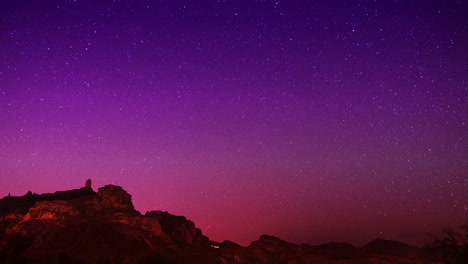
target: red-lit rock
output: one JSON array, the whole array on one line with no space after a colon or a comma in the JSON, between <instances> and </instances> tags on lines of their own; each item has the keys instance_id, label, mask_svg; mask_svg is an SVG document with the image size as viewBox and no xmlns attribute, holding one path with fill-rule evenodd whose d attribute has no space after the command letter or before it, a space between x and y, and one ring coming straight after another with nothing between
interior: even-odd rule
<instances>
[{"instance_id":1,"label":"red-lit rock","mask_svg":"<svg viewBox=\"0 0 468 264\"><path fill-rule=\"evenodd\" d=\"M56 201L43 201L37 202L34 206L29 209L28 213L24 216L24 220L34 219L41 220L54 220L65 219L71 217L77 216L80 212L75 208L67 201L58 200Z\"/></svg>"},{"instance_id":2,"label":"red-lit rock","mask_svg":"<svg viewBox=\"0 0 468 264\"><path fill-rule=\"evenodd\" d=\"M130 210L134 210L134 206L133 206L130 193L129 194L119 186L111 185L107 185L98 189L97 198L97 207L100 209L117 209Z\"/></svg>"}]
</instances>

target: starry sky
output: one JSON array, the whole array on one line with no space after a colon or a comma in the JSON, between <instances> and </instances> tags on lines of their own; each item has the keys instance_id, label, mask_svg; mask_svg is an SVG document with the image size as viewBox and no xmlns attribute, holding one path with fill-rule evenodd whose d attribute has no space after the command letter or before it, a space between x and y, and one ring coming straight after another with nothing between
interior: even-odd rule
<instances>
[{"instance_id":1,"label":"starry sky","mask_svg":"<svg viewBox=\"0 0 468 264\"><path fill-rule=\"evenodd\" d=\"M95 189L111 183L122 186L133 196L133 203L140 212L159 210L185 216L196 223L211 240L221 241L228 239L246 246L262 234L269 234L296 243L320 244L335 241L362 245L378 237L419 245L429 241L428 234L438 232L445 227L462 225L468 218L468 152L467 31L467 2L451 0L410 1L406 0L229 1L193 0L126 1L48 0L22 1L0 0L0 196L23 195L28 191L40 193L79 188L90 178Z\"/></svg>"}]
</instances>

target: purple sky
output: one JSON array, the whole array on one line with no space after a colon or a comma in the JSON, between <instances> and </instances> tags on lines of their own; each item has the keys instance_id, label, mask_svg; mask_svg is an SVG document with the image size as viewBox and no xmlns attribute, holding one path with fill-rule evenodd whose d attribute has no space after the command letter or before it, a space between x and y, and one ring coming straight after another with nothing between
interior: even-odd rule
<instances>
[{"instance_id":1,"label":"purple sky","mask_svg":"<svg viewBox=\"0 0 468 264\"><path fill-rule=\"evenodd\" d=\"M133 195L133 203L140 212L161 210L190 218L214 241L230 240L246 245L263 234L270 234L295 243L319 244L334 241L361 245L377 237L421 244L429 240L425 234L438 232L444 227L462 225L468 218L467 75L467 4L462 1L330 1L117 1L2 1L0 10L0 196L50 192L82 187L88 178L92 178L94 189L110 183L122 186Z\"/></svg>"}]
</instances>

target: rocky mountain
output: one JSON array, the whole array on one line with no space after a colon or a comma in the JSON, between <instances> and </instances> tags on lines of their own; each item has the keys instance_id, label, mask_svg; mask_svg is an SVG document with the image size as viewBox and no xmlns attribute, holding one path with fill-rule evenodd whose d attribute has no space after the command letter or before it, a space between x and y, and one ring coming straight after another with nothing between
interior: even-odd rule
<instances>
[{"instance_id":1,"label":"rocky mountain","mask_svg":"<svg viewBox=\"0 0 468 264\"><path fill-rule=\"evenodd\" d=\"M376 240L361 248L342 243L333 243L319 246L299 245L287 242L265 234L245 248L231 241L218 242L210 241L194 223L182 216L177 216L161 211L148 212L143 215L134 209L130 195L121 186L107 185L95 192L91 187L91 182L87 181L84 188L47 194L34 194L30 192L22 197L8 196L0 199L0 263L74 263L93 264L110 263L114 264L163 263L250 264L260 264L265 263L282 264L331 263L430 263L422 250L397 242Z\"/></svg>"}]
</instances>

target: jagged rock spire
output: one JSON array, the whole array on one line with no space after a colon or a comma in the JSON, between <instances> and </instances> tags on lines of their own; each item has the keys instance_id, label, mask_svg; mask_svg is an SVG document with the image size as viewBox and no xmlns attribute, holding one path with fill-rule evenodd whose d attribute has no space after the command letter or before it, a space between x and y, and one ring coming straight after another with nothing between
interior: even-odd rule
<instances>
[{"instance_id":1,"label":"jagged rock spire","mask_svg":"<svg viewBox=\"0 0 468 264\"><path fill-rule=\"evenodd\" d=\"M88 179L85 184L85 187L88 188L93 188L91 187L92 183L91 179Z\"/></svg>"}]
</instances>

